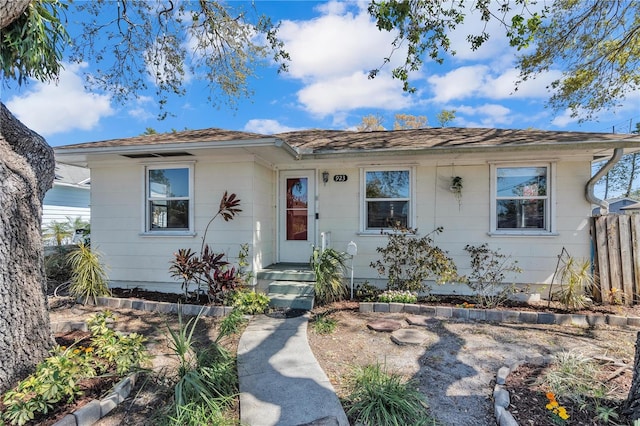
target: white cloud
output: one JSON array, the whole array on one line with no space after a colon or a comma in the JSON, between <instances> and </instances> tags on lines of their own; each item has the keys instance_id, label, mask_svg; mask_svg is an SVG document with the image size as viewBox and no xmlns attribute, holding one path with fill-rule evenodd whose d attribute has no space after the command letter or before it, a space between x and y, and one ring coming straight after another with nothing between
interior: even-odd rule
<instances>
[{"instance_id":1,"label":"white cloud","mask_svg":"<svg viewBox=\"0 0 640 426\"><path fill-rule=\"evenodd\" d=\"M300 129L289 127L280 123L276 120L270 119L250 119L245 125L243 129L244 131L270 135L270 134L274 134L298 130Z\"/></svg>"},{"instance_id":2,"label":"white cloud","mask_svg":"<svg viewBox=\"0 0 640 426\"><path fill-rule=\"evenodd\" d=\"M22 96L15 96L6 102L7 106L17 118L30 128L44 136L49 136L74 130L90 130L96 127L102 118L113 115L114 111L111 107L110 96L87 92L84 88L83 81L80 75L81 69L86 68L87 64L65 64L65 68L60 74L58 84L46 84L38 82L33 82L30 90Z\"/></svg>"},{"instance_id":3,"label":"white cloud","mask_svg":"<svg viewBox=\"0 0 640 426\"><path fill-rule=\"evenodd\" d=\"M485 104L476 106L462 105L455 107L457 117L455 121L468 127L499 127L509 125L514 122L516 116L511 109L499 104L489 104ZM469 120L465 116L472 116L473 120Z\"/></svg>"},{"instance_id":4,"label":"white cloud","mask_svg":"<svg viewBox=\"0 0 640 426\"><path fill-rule=\"evenodd\" d=\"M135 107L128 109L128 114L132 117L137 119L140 121L146 121L155 117L146 107L146 105L155 103L151 97L145 96L139 96L135 101Z\"/></svg>"},{"instance_id":5,"label":"white cloud","mask_svg":"<svg viewBox=\"0 0 640 426\"><path fill-rule=\"evenodd\" d=\"M401 83L387 75L379 75L376 79L370 80L364 72L356 72L351 75L322 80L308 85L298 92L298 97L305 109L313 114L321 117L342 111L363 108L378 108L388 110L396 110L409 107L411 103L409 98L403 94Z\"/></svg>"},{"instance_id":6,"label":"white cloud","mask_svg":"<svg viewBox=\"0 0 640 426\"><path fill-rule=\"evenodd\" d=\"M561 77L561 71L552 70L535 78L522 82L516 91L516 83L519 79L519 71L512 67L497 72L486 65L461 66L443 75L434 75L427 79L434 94L433 101L441 103L471 98L483 98L495 100L533 98L538 99L550 97L550 93L547 89L552 81Z\"/></svg>"},{"instance_id":7,"label":"white cloud","mask_svg":"<svg viewBox=\"0 0 640 426\"><path fill-rule=\"evenodd\" d=\"M368 71L381 66L384 58L390 54L394 33L380 32L366 10L366 4L362 3L332 1L322 4L315 9L322 14L317 18L305 21L283 21L278 34L285 44L285 48L291 57L287 78L299 80L303 84L303 88L297 92L298 100L304 110L321 117L338 114L332 121L343 122L345 111L361 108L383 108L387 109L406 108L410 103L410 97L402 92L402 86L400 82L391 78L389 72L403 56L404 52L400 49L392 58L392 62L386 65L374 80L368 79Z\"/></svg>"}]
</instances>

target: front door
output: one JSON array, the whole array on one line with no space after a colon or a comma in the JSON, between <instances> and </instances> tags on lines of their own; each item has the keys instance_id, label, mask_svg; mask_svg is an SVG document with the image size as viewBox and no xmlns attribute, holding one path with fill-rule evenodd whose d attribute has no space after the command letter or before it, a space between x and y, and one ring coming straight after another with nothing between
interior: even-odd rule
<instances>
[{"instance_id":1,"label":"front door","mask_svg":"<svg viewBox=\"0 0 640 426\"><path fill-rule=\"evenodd\" d=\"M308 263L312 252L312 246L315 241L315 171L287 171L280 174L280 210L279 255L280 262L303 263Z\"/></svg>"}]
</instances>

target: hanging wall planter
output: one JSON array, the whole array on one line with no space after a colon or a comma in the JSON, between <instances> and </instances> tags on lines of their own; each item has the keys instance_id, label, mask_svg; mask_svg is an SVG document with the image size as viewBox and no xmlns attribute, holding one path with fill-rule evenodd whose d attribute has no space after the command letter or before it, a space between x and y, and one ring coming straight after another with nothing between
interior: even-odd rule
<instances>
[{"instance_id":1,"label":"hanging wall planter","mask_svg":"<svg viewBox=\"0 0 640 426\"><path fill-rule=\"evenodd\" d=\"M458 176L455 176L451 178L451 184L450 189L451 191L454 195L458 202L460 208L461 207L462 191L463 185L463 181L462 177Z\"/></svg>"}]
</instances>

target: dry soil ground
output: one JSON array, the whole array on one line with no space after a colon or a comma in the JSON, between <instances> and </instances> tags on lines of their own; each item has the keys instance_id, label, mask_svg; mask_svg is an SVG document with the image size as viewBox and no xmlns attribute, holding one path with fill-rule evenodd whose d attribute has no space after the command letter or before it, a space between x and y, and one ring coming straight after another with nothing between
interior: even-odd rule
<instances>
[{"instance_id":1,"label":"dry soil ground","mask_svg":"<svg viewBox=\"0 0 640 426\"><path fill-rule=\"evenodd\" d=\"M355 366L379 362L391 370L414 380L427 397L433 413L442 425L493 425L493 403L491 398L496 372L501 366L510 365L527 357L552 354L560 351L575 350L589 356L607 356L632 364L637 330L602 326L591 329L577 327L521 324L493 324L431 318L423 329L433 338L424 346L400 346L392 342L388 333L375 332L367 328L367 323L382 318L404 321L406 314L359 313L351 306L327 307L338 324L335 332L327 335L316 334L310 326L308 337L312 350L340 396L346 396L346 378ZM155 357L154 370L162 372L160 377L170 376L175 361L167 347L166 324L176 324L176 316L129 310L116 310L118 329L127 332L138 332L149 336L149 349ZM141 391L138 385L133 397L99 423L100 426L153 424L149 420L154 412L166 402L166 389L150 380ZM51 311L52 321L85 319L100 308L78 305L64 305ZM216 339L216 319L205 318L198 329L198 337L204 341ZM237 337L224 343L233 351L237 344Z\"/></svg>"}]
</instances>

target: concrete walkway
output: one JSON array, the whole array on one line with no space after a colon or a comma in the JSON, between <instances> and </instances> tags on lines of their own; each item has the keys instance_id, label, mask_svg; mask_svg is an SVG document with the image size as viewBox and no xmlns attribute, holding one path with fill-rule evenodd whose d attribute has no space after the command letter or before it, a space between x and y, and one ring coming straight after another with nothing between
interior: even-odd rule
<instances>
[{"instance_id":1,"label":"concrete walkway","mask_svg":"<svg viewBox=\"0 0 640 426\"><path fill-rule=\"evenodd\" d=\"M242 423L251 426L295 426L304 425L327 426L332 425L349 426L348 420L331 384L312 352L307 341L307 328L309 313L300 317L285 319L276 319L261 315L254 316L240 338L238 350L238 368L240 395L240 419Z\"/></svg>"}]
</instances>

